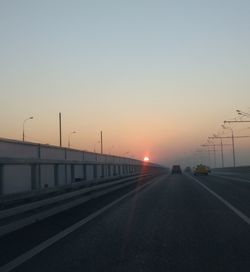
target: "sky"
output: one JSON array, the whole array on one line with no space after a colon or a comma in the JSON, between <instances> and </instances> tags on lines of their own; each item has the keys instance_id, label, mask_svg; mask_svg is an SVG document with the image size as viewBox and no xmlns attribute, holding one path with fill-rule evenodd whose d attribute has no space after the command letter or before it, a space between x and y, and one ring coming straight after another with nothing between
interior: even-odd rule
<instances>
[{"instance_id":1,"label":"sky","mask_svg":"<svg viewBox=\"0 0 250 272\"><path fill-rule=\"evenodd\" d=\"M93 151L100 151L100 131L103 130L104 152L108 154L123 155L141 159L146 155L154 162L165 164L184 161L199 156L200 145L207 141L207 137L220 132L223 121L235 118L237 109L250 112L250 1L246 0L107 0L21 0L0 0L0 93L1 97L0 118L0 137L14 139L22 139L23 120L31 116L35 118L24 123L26 140L54 145L59 145L58 126L58 113L62 112L63 145L67 146L69 134L73 131L78 132L70 136L71 146L78 149ZM250 164L250 139L236 139L237 164ZM244 135L250 134L248 123L235 125L235 134L240 135L244 130ZM232 164L230 145L228 146L227 165Z\"/></svg>"}]
</instances>

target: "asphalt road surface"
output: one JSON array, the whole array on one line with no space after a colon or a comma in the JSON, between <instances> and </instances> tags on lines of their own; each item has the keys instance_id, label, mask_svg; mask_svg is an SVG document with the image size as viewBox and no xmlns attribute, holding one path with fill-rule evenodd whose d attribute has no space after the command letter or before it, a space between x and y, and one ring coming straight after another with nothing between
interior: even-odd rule
<instances>
[{"instance_id":1,"label":"asphalt road surface","mask_svg":"<svg viewBox=\"0 0 250 272\"><path fill-rule=\"evenodd\" d=\"M89 272L100 271L132 271L162 271L166 272L185 271L227 271L250 271L250 182L244 181L230 180L225 177L210 176L206 177L200 176L196 177L184 175L167 175L140 191L124 199L92 220L17 267L13 271L51 272L62 271L85 271Z\"/></svg>"}]
</instances>

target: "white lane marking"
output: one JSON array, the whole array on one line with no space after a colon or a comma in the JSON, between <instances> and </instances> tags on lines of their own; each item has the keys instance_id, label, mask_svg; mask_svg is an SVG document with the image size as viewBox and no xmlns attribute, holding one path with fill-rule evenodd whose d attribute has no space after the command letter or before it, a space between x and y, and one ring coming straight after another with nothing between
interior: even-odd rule
<instances>
[{"instance_id":1,"label":"white lane marking","mask_svg":"<svg viewBox=\"0 0 250 272\"><path fill-rule=\"evenodd\" d=\"M0 271L3 272L8 272L14 269L30 259L44 250L57 242L73 232L83 226L87 223L94 219L109 209L129 196L133 195L135 193L140 191L146 186L154 184L157 182L161 181L162 179L166 178L165 174L163 177L159 177L154 181L148 182L114 201L97 211L69 227L57 234L45 241L28 251L1 267L0 266Z\"/></svg>"},{"instance_id":2,"label":"white lane marking","mask_svg":"<svg viewBox=\"0 0 250 272\"><path fill-rule=\"evenodd\" d=\"M226 175L211 174L211 176L220 177L225 179L229 179L230 180L243 182L250 183L250 180L248 180L240 178L234 177L230 177Z\"/></svg>"},{"instance_id":3,"label":"white lane marking","mask_svg":"<svg viewBox=\"0 0 250 272\"><path fill-rule=\"evenodd\" d=\"M204 188L219 200L232 211L239 217L249 225L250 225L250 218L244 214L239 210L232 205L231 204L216 193L210 189L205 185L202 183L197 179L189 175L185 175L192 179L197 183Z\"/></svg>"}]
</instances>

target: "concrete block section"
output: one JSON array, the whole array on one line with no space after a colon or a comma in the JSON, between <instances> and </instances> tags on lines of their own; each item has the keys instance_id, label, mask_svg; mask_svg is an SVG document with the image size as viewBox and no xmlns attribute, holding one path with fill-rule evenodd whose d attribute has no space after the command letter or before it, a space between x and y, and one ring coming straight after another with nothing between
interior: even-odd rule
<instances>
[{"instance_id":1,"label":"concrete block section","mask_svg":"<svg viewBox=\"0 0 250 272\"><path fill-rule=\"evenodd\" d=\"M86 179L88 180L92 180L94 177L94 165L86 165Z\"/></svg>"},{"instance_id":2,"label":"concrete block section","mask_svg":"<svg viewBox=\"0 0 250 272\"><path fill-rule=\"evenodd\" d=\"M2 188L3 194L10 194L31 191L31 166L27 165L8 165L2 167L2 179L3 177L2 184Z\"/></svg>"},{"instance_id":3,"label":"concrete block section","mask_svg":"<svg viewBox=\"0 0 250 272\"><path fill-rule=\"evenodd\" d=\"M12 158L38 158L39 154L38 153L38 145L31 144L19 143L4 141L0 141L0 151L1 157Z\"/></svg>"},{"instance_id":4,"label":"concrete block section","mask_svg":"<svg viewBox=\"0 0 250 272\"><path fill-rule=\"evenodd\" d=\"M106 162L106 156L105 155L97 154L96 157L98 162L102 162L102 163Z\"/></svg>"},{"instance_id":5,"label":"concrete block section","mask_svg":"<svg viewBox=\"0 0 250 272\"><path fill-rule=\"evenodd\" d=\"M41 165L41 188L55 187L55 183L54 166L52 165Z\"/></svg>"},{"instance_id":6,"label":"concrete block section","mask_svg":"<svg viewBox=\"0 0 250 272\"><path fill-rule=\"evenodd\" d=\"M66 179L66 184L71 184L72 182L72 176L71 169L72 171L71 166L72 165L66 165L65 170L66 175L65 173Z\"/></svg>"},{"instance_id":7,"label":"concrete block section","mask_svg":"<svg viewBox=\"0 0 250 272\"><path fill-rule=\"evenodd\" d=\"M98 178L102 177L102 165L96 165L96 178Z\"/></svg>"},{"instance_id":8,"label":"concrete block section","mask_svg":"<svg viewBox=\"0 0 250 272\"><path fill-rule=\"evenodd\" d=\"M40 151L40 155L41 159L49 159L60 160L64 160L65 158L65 152L64 150L59 148L47 147L41 146Z\"/></svg>"},{"instance_id":9,"label":"concrete block section","mask_svg":"<svg viewBox=\"0 0 250 272\"><path fill-rule=\"evenodd\" d=\"M93 161L93 162L97 160L97 154L88 152L84 152L84 160L87 161Z\"/></svg>"},{"instance_id":10,"label":"concrete block section","mask_svg":"<svg viewBox=\"0 0 250 272\"><path fill-rule=\"evenodd\" d=\"M66 174L65 176L66 170L66 165L58 165L58 170L57 168L58 174L58 185L65 185L66 183Z\"/></svg>"},{"instance_id":11,"label":"concrete block section","mask_svg":"<svg viewBox=\"0 0 250 272\"><path fill-rule=\"evenodd\" d=\"M82 152L78 151L68 150L66 152L66 156L67 160L80 161L84 160L83 159L83 155Z\"/></svg>"},{"instance_id":12,"label":"concrete block section","mask_svg":"<svg viewBox=\"0 0 250 272\"><path fill-rule=\"evenodd\" d=\"M75 176L75 181L80 181L84 179L84 173L83 166L81 165L76 165L74 166Z\"/></svg>"}]
</instances>

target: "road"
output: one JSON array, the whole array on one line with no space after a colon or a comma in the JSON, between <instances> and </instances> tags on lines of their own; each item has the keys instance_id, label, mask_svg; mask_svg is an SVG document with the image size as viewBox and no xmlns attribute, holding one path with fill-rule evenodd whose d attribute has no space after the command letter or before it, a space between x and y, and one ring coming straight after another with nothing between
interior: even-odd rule
<instances>
[{"instance_id":1,"label":"road","mask_svg":"<svg viewBox=\"0 0 250 272\"><path fill-rule=\"evenodd\" d=\"M13 271L45 271L49 272L62 271L118 271L162 271L166 272L185 271L250 271L250 182L216 176L201 176L195 177L184 174L182 175L165 175L152 184L122 200L77 229L15 268ZM18 247L22 247L22 240Z\"/></svg>"}]
</instances>

